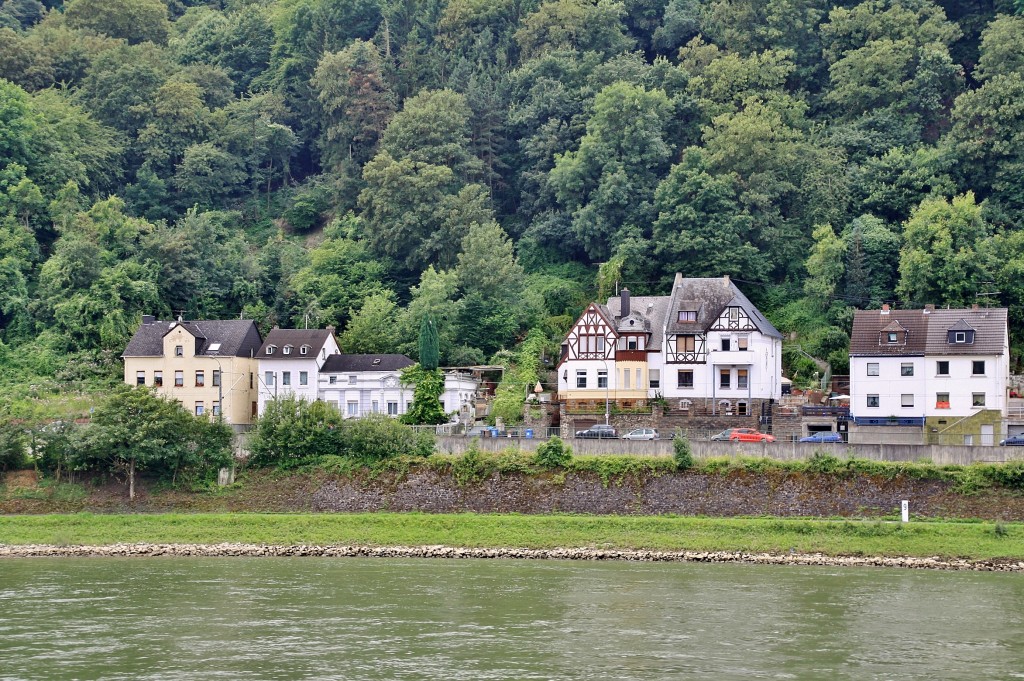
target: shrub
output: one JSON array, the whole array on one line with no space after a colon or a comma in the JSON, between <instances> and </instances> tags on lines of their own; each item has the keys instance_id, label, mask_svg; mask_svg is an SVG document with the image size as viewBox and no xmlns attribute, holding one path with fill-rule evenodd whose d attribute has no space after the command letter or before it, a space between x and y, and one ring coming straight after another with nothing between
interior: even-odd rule
<instances>
[{"instance_id":1,"label":"shrub","mask_svg":"<svg viewBox=\"0 0 1024 681\"><path fill-rule=\"evenodd\" d=\"M694 463L691 447L688 437L684 431L677 429L673 441L673 456L677 470L685 470L693 467Z\"/></svg>"},{"instance_id":2,"label":"shrub","mask_svg":"<svg viewBox=\"0 0 1024 681\"><path fill-rule=\"evenodd\" d=\"M385 415L378 414L356 419L343 420L340 432L340 445L341 453L368 465L382 460L405 455L419 457L428 457L434 450L434 434L427 432L417 431Z\"/></svg>"},{"instance_id":3,"label":"shrub","mask_svg":"<svg viewBox=\"0 0 1024 681\"><path fill-rule=\"evenodd\" d=\"M548 468L565 467L572 459L571 448L564 443L559 437L555 436L539 446L534 459L538 465Z\"/></svg>"},{"instance_id":4,"label":"shrub","mask_svg":"<svg viewBox=\"0 0 1024 681\"><path fill-rule=\"evenodd\" d=\"M22 468L26 463L27 439L22 425L12 420L6 420L0 424L0 472Z\"/></svg>"},{"instance_id":5,"label":"shrub","mask_svg":"<svg viewBox=\"0 0 1024 681\"><path fill-rule=\"evenodd\" d=\"M310 402L289 396L268 402L262 416L258 418L250 446L250 463L256 467L273 466L289 468L311 461L322 456L338 454L341 448L340 428L342 420L340 412L323 402Z\"/></svg>"},{"instance_id":6,"label":"shrub","mask_svg":"<svg viewBox=\"0 0 1024 681\"><path fill-rule=\"evenodd\" d=\"M825 452L817 451L806 461L806 471L811 473L826 474L833 474L839 472L843 464L838 458Z\"/></svg>"},{"instance_id":7,"label":"shrub","mask_svg":"<svg viewBox=\"0 0 1024 681\"><path fill-rule=\"evenodd\" d=\"M453 461L451 469L453 477L457 485L463 486L481 481L490 476L498 467L495 458L487 455L480 450L475 439L464 454Z\"/></svg>"}]
</instances>

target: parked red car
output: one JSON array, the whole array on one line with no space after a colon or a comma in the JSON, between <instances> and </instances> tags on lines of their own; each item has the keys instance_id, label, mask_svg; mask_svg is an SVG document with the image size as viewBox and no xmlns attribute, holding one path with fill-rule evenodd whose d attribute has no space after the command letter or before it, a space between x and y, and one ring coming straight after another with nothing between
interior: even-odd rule
<instances>
[{"instance_id":1,"label":"parked red car","mask_svg":"<svg viewBox=\"0 0 1024 681\"><path fill-rule=\"evenodd\" d=\"M710 438L717 441L764 442L770 443L775 442L776 438L772 435L763 433L751 428L730 428Z\"/></svg>"}]
</instances>

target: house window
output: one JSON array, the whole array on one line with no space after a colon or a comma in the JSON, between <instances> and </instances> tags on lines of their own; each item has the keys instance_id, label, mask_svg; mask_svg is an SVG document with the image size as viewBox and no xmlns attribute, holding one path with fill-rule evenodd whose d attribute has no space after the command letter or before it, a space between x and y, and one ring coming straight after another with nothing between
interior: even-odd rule
<instances>
[{"instance_id":1,"label":"house window","mask_svg":"<svg viewBox=\"0 0 1024 681\"><path fill-rule=\"evenodd\" d=\"M737 404L737 415L744 416L748 415L748 403L740 400Z\"/></svg>"},{"instance_id":2,"label":"house window","mask_svg":"<svg viewBox=\"0 0 1024 681\"><path fill-rule=\"evenodd\" d=\"M308 372L304 371L299 372L299 383L302 387L308 385Z\"/></svg>"},{"instance_id":3,"label":"house window","mask_svg":"<svg viewBox=\"0 0 1024 681\"><path fill-rule=\"evenodd\" d=\"M184 372L180 370L175 370L174 383L175 387L183 387L184 383Z\"/></svg>"},{"instance_id":4,"label":"house window","mask_svg":"<svg viewBox=\"0 0 1024 681\"><path fill-rule=\"evenodd\" d=\"M349 416L358 416L358 402L354 401L348 401L346 405L346 414Z\"/></svg>"},{"instance_id":5,"label":"house window","mask_svg":"<svg viewBox=\"0 0 1024 681\"><path fill-rule=\"evenodd\" d=\"M730 351L731 347L731 338L721 338L721 351Z\"/></svg>"},{"instance_id":6,"label":"house window","mask_svg":"<svg viewBox=\"0 0 1024 681\"><path fill-rule=\"evenodd\" d=\"M212 375L212 385L215 387L221 386L221 370L213 370Z\"/></svg>"},{"instance_id":7,"label":"house window","mask_svg":"<svg viewBox=\"0 0 1024 681\"><path fill-rule=\"evenodd\" d=\"M680 370L677 374L677 388L694 388L694 374L692 370Z\"/></svg>"},{"instance_id":8,"label":"house window","mask_svg":"<svg viewBox=\"0 0 1024 681\"><path fill-rule=\"evenodd\" d=\"M734 322L739 320L739 308L735 307L729 307L729 319Z\"/></svg>"},{"instance_id":9,"label":"house window","mask_svg":"<svg viewBox=\"0 0 1024 681\"><path fill-rule=\"evenodd\" d=\"M605 338L603 335L595 336L595 346L596 352L601 353L605 353Z\"/></svg>"},{"instance_id":10,"label":"house window","mask_svg":"<svg viewBox=\"0 0 1024 681\"><path fill-rule=\"evenodd\" d=\"M195 415L200 416L204 414L204 401L195 401Z\"/></svg>"},{"instance_id":11,"label":"house window","mask_svg":"<svg viewBox=\"0 0 1024 681\"><path fill-rule=\"evenodd\" d=\"M955 332L954 343L965 343L967 337L966 332Z\"/></svg>"},{"instance_id":12,"label":"house window","mask_svg":"<svg viewBox=\"0 0 1024 681\"><path fill-rule=\"evenodd\" d=\"M265 374L265 384L268 386L273 386L275 383L275 373L268 371Z\"/></svg>"},{"instance_id":13,"label":"house window","mask_svg":"<svg viewBox=\"0 0 1024 681\"><path fill-rule=\"evenodd\" d=\"M875 394L868 394L866 397L866 406L869 408L875 408L879 407L879 395Z\"/></svg>"},{"instance_id":14,"label":"house window","mask_svg":"<svg viewBox=\"0 0 1024 681\"><path fill-rule=\"evenodd\" d=\"M887 336L887 340L889 344L894 344L898 342L898 337L897 332L888 332Z\"/></svg>"},{"instance_id":15,"label":"house window","mask_svg":"<svg viewBox=\"0 0 1024 681\"><path fill-rule=\"evenodd\" d=\"M936 361L936 374L939 376L949 376L949 361Z\"/></svg>"},{"instance_id":16,"label":"house window","mask_svg":"<svg viewBox=\"0 0 1024 681\"><path fill-rule=\"evenodd\" d=\"M907 408L914 406L914 394L901 394L901 406Z\"/></svg>"},{"instance_id":17,"label":"house window","mask_svg":"<svg viewBox=\"0 0 1024 681\"><path fill-rule=\"evenodd\" d=\"M174 353L176 357L183 357L183 346L179 345L176 345Z\"/></svg>"},{"instance_id":18,"label":"house window","mask_svg":"<svg viewBox=\"0 0 1024 681\"><path fill-rule=\"evenodd\" d=\"M608 372L605 370L599 370L597 373L597 388L608 388Z\"/></svg>"},{"instance_id":19,"label":"house window","mask_svg":"<svg viewBox=\"0 0 1024 681\"><path fill-rule=\"evenodd\" d=\"M985 360L976 360L972 362L972 375L985 375Z\"/></svg>"},{"instance_id":20,"label":"house window","mask_svg":"<svg viewBox=\"0 0 1024 681\"><path fill-rule=\"evenodd\" d=\"M731 369L720 369L720 388L725 389L729 389L731 385Z\"/></svg>"},{"instance_id":21,"label":"house window","mask_svg":"<svg viewBox=\"0 0 1024 681\"><path fill-rule=\"evenodd\" d=\"M387 404L387 414L393 416L398 415L398 402L393 401L389 401Z\"/></svg>"},{"instance_id":22,"label":"house window","mask_svg":"<svg viewBox=\"0 0 1024 681\"><path fill-rule=\"evenodd\" d=\"M356 385L358 379L357 375L349 375L348 378L348 384L351 385Z\"/></svg>"},{"instance_id":23,"label":"house window","mask_svg":"<svg viewBox=\"0 0 1024 681\"><path fill-rule=\"evenodd\" d=\"M333 375L329 377L329 381L328 381L330 385L335 385L337 382L337 377Z\"/></svg>"},{"instance_id":24,"label":"house window","mask_svg":"<svg viewBox=\"0 0 1024 681\"><path fill-rule=\"evenodd\" d=\"M623 369L623 383L622 388L626 390L630 389L630 375L631 373L629 369Z\"/></svg>"},{"instance_id":25,"label":"house window","mask_svg":"<svg viewBox=\"0 0 1024 681\"><path fill-rule=\"evenodd\" d=\"M697 317L697 311L691 311L683 310L678 312L677 320L680 322L691 322L696 321Z\"/></svg>"},{"instance_id":26,"label":"house window","mask_svg":"<svg viewBox=\"0 0 1024 681\"><path fill-rule=\"evenodd\" d=\"M145 385L145 371L137 371L136 382L139 386Z\"/></svg>"},{"instance_id":27,"label":"house window","mask_svg":"<svg viewBox=\"0 0 1024 681\"><path fill-rule=\"evenodd\" d=\"M162 371L154 371L154 386L158 387L162 387L163 384Z\"/></svg>"},{"instance_id":28,"label":"house window","mask_svg":"<svg viewBox=\"0 0 1024 681\"><path fill-rule=\"evenodd\" d=\"M748 369L737 369L737 389L748 389Z\"/></svg>"},{"instance_id":29,"label":"house window","mask_svg":"<svg viewBox=\"0 0 1024 681\"><path fill-rule=\"evenodd\" d=\"M637 368L635 371L635 386L638 390L643 388L642 378L642 374L641 369Z\"/></svg>"},{"instance_id":30,"label":"house window","mask_svg":"<svg viewBox=\"0 0 1024 681\"><path fill-rule=\"evenodd\" d=\"M679 401L679 408L681 411L688 412L692 405L692 401L688 399L683 399Z\"/></svg>"},{"instance_id":31,"label":"house window","mask_svg":"<svg viewBox=\"0 0 1024 681\"><path fill-rule=\"evenodd\" d=\"M866 374L868 376L879 376L879 363L867 363L866 368L867 369Z\"/></svg>"},{"instance_id":32,"label":"house window","mask_svg":"<svg viewBox=\"0 0 1024 681\"><path fill-rule=\"evenodd\" d=\"M293 348L293 346L291 345L287 345L283 347L283 354L288 355L290 355Z\"/></svg>"},{"instance_id":33,"label":"house window","mask_svg":"<svg viewBox=\"0 0 1024 681\"><path fill-rule=\"evenodd\" d=\"M649 387L652 389L660 389L660 369L651 369L648 371L648 375Z\"/></svg>"},{"instance_id":34,"label":"house window","mask_svg":"<svg viewBox=\"0 0 1024 681\"><path fill-rule=\"evenodd\" d=\"M638 339L635 337L628 337L626 340L626 350L638 350Z\"/></svg>"},{"instance_id":35,"label":"house window","mask_svg":"<svg viewBox=\"0 0 1024 681\"><path fill-rule=\"evenodd\" d=\"M936 393L936 409L950 409L950 394L947 392L943 392L941 393Z\"/></svg>"},{"instance_id":36,"label":"house window","mask_svg":"<svg viewBox=\"0 0 1024 681\"><path fill-rule=\"evenodd\" d=\"M901 376L914 376L914 367L913 363L901 363Z\"/></svg>"},{"instance_id":37,"label":"house window","mask_svg":"<svg viewBox=\"0 0 1024 681\"><path fill-rule=\"evenodd\" d=\"M214 416L220 416L221 412L220 402L215 400L212 404L212 412Z\"/></svg>"},{"instance_id":38,"label":"house window","mask_svg":"<svg viewBox=\"0 0 1024 681\"><path fill-rule=\"evenodd\" d=\"M300 354L304 355L308 354L308 351L310 346L306 345L302 345L300 348Z\"/></svg>"},{"instance_id":39,"label":"house window","mask_svg":"<svg viewBox=\"0 0 1024 681\"><path fill-rule=\"evenodd\" d=\"M204 371L200 370L195 372L195 387L204 387L205 383L205 376Z\"/></svg>"},{"instance_id":40,"label":"house window","mask_svg":"<svg viewBox=\"0 0 1024 681\"><path fill-rule=\"evenodd\" d=\"M266 354L269 355L275 354L274 353L276 349L276 346L272 345L268 345L266 349Z\"/></svg>"},{"instance_id":41,"label":"house window","mask_svg":"<svg viewBox=\"0 0 1024 681\"><path fill-rule=\"evenodd\" d=\"M681 335L676 338L677 352L695 352L695 341L696 337L692 335Z\"/></svg>"},{"instance_id":42,"label":"house window","mask_svg":"<svg viewBox=\"0 0 1024 681\"><path fill-rule=\"evenodd\" d=\"M972 393L972 407L984 407L986 400L986 393Z\"/></svg>"},{"instance_id":43,"label":"house window","mask_svg":"<svg viewBox=\"0 0 1024 681\"><path fill-rule=\"evenodd\" d=\"M373 414L379 413L379 403L376 399L371 402L371 410Z\"/></svg>"},{"instance_id":44,"label":"house window","mask_svg":"<svg viewBox=\"0 0 1024 681\"><path fill-rule=\"evenodd\" d=\"M252 390L254 386L254 376L253 372L249 372L249 389Z\"/></svg>"},{"instance_id":45,"label":"house window","mask_svg":"<svg viewBox=\"0 0 1024 681\"><path fill-rule=\"evenodd\" d=\"M587 372L584 370L576 370L576 388L587 388Z\"/></svg>"},{"instance_id":46,"label":"house window","mask_svg":"<svg viewBox=\"0 0 1024 681\"><path fill-rule=\"evenodd\" d=\"M748 337L742 336L737 338L737 346L738 350L743 351L748 350Z\"/></svg>"},{"instance_id":47,"label":"house window","mask_svg":"<svg viewBox=\"0 0 1024 681\"><path fill-rule=\"evenodd\" d=\"M291 373L287 371L282 372L282 386L291 386Z\"/></svg>"}]
</instances>

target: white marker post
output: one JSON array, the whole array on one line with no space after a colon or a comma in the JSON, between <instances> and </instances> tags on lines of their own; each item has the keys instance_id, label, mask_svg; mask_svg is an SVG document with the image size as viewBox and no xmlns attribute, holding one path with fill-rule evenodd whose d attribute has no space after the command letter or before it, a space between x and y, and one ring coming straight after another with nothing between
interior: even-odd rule
<instances>
[{"instance_id":1,"label":"white marker post","mask_svg":"<svg viewBox=\"0 0 1024 681\"><path fill-rule=\"evenodd\" d=\"M909 500L902 500L901 503L902 523L909 523Z\"/></svg>"}]
</instances>

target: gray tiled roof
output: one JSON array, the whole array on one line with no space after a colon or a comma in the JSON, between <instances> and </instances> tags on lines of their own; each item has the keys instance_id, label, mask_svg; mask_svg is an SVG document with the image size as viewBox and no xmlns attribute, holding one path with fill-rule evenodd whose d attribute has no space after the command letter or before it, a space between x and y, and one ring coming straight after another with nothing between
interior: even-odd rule
<instances>
[{"instance_id":1,"label":"gray tiled roof","mask_svg":"<svg viewBox=\"0 0 1024 681\"><path fill-rule=\"evenodd\" d=\"M953 355L997 355L1002 354L1008 331L1008 312L1006 308L979 308L978 310L968 309L937 309L929 313L927 345L927 354L932 355L948 354ZM948 344L947 339L947 331L952 330L969 330L974 329L974 342L970 344Z\"/></svg>"},{"instance_id":2,"label":"gray tiled roof","mask_svg":"<svg viewBox=\"0 0 1024 681\"><path fill-rule=\"evenodd\" d=\"M322 373L341 373L371 371L397 371L415 363L405 355L397 354L336 354L328 357L321 370Z\"/></svg>"},{"instance_id":3,"label":"gray tiled roof","mask_svg":"<svg viewBox=\"0 0 1024 681\"><path fill-rule=\"evenodd\" d=\"M854 319L850 348L850 356L893 356L952 355L960 354L973 355L997 355L1002 353L1007 331L1007 310L1003 308L980 308L982 309L890 310L887 315L878 310L856 311ZM890 345L880 342L878 333L889 330L898 330L899 326L907 330L906 343L902 345ZM975 329L974 343L952 345L947 342L947 331L952 330L962 330Z\"/></svg>"},{"instance_id":4,"label":"gray tiled roof","mask_svg":"<svg viewBox=\"0 0 1024 681\"><path fill-rule=\"evenodd\" d=\"M253 320L198 320L177 322L156 320L150 323L142 323L126 347L122 357L155 357L163 355L163 338L174 326L181 325L197 339L196 354L247 357L254 356L263 341Z\"/></svg>"},{"instance_id":5,"label":"gray tiled roof","mask_svg":"<svg viewBox=\"0 0 1024 681\"><path fill-rule=\"evenodd\" d=\"M651 334L648 350L653 351L661 351L663 336L662 332L669 303L669 296L635 296L630 299L630 317L634 317L643 325L643 329ZM610 297L606 306L602 306L610 320L620 319L621 297ZM620 323L616 326L619 331L628 330L628 326Z\"/></svg>"},{"instance_id":6,"label":"gray tiled roof","mask_svg":"<svg viewBox=\"0 0 1024 681\"><path fill-rule=\"evenodd\" d=\"M713 325L727 307L738 306L745 312L763 335L781 339L781 334L739 289L729 278L685 278L677 274L673 287L666 328L669 335L681 333L694 333L706 331ZM691 309L698 308L697 322L679 322L670 311Z\"/></svg>"},{"instance_id":7,"label":"gray tiled roof","mask_svg":"<svg viewBox=\"0 0 1024 681\"><path fill-rule=\"evenodd\" d=\"M256 355L259 359L290 359L303 360L317 355L330 337L331 331L324 329L284 329L276 328L271 330ZM309 345L312 349L311 354L301 355L300 348L304 345ZM290 344L294 349L292 353L285 355L281 349ZM278 349L272 354L268 354L266 349L270 346L274 346Z\"/></svg>"}]
</instances>

